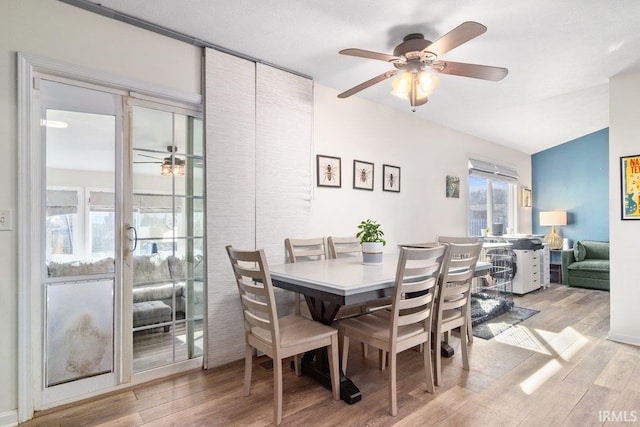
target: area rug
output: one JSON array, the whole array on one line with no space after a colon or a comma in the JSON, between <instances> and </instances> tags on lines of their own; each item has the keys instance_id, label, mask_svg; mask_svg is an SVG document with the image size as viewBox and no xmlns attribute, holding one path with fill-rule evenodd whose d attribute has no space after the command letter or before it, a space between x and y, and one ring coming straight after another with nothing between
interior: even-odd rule
<instances>
[{"instance_id":1,"label":"area rug","mask_svg":"<svg viewBox=\"0 0 640 427\"><path fill-rule=\"evenodd\" d=\"M473 326L473 336L483 339L488 340L496 336L524 320L538 313L540 311L514 306L509 310L493 318Z\"/></svg>"},{"instance_id":2,"label":"area rug","mask_svg":"<svg viewBox=\"0 0 640 427\"><path fill-rule=\"evenodd\" d=\"M480 292L471 294L471 311L472 325L480 324L496 317L510 310L514 305L514 304L511 298L506 296L502 297L498 295Z\"/></svg>"}]
</instances>

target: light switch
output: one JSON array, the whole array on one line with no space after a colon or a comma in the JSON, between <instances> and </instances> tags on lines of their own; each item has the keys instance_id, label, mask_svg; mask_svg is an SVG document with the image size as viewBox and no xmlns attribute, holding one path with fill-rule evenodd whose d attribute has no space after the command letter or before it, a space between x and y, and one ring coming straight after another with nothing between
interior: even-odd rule
<instances>
[{"instance_id":1,"label":"light switch","mask_svg":"<svg viewBox=\"0 0 640 427\"><path fill-rule=\"evenodd\" d=\"M12 228L12 219L11 210L9 209L7 210L0 210L0 231L4 231L11 230Z\"/></svg>"}]
</instances>

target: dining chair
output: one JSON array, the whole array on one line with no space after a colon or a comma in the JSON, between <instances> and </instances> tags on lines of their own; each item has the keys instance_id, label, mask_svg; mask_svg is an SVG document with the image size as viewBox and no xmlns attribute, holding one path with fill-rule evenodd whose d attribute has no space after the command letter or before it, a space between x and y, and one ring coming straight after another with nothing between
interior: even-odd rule
<instances>
[{"instance_id":1,"label":"dining chair","mask_svg":"<svg viewBox=\"0 0 640 427\"><path fill-rule=\"evenodd\" d=\"M449 332L456 328L460 327L460 338L463 368L469 371L467 335L470 313L472 280L474 275L476 265L483 243L456 243L448 242L449 253L439 281L433 329L434 333L434 349L433 353L435 372L435 385L441 385L441 337L444 332L448 343Z\"/></svg>"},{"instance_id":2,"label":"dining chair","mask_svg":"<svg viewBox=\"0 0 640 427\"><path fill-rule=\"evenodd\" d=\"M397 354L410 348L424 344L426 349L430 348L433 307L437 285L448 249L447 245L433 248L401 248L397 266L391 308L387 310L381 310L340 321L339 334L342 351L342 370L346 373L350 338L370 345L389 355L388 381L390 414L395 417L398 411L396 386ZM431 354L428 350L423 353L426 388L429 393L435 393Z\"/></svg>"},{"instance_id":3,"label":"dining chair","mask_svg":"<svg viewBox=\"0 0 640 427\"><path fill-rule=\"evenodd\" d=\"M464 237L442 236L438 236L438 242L443 243L450 243L467 244L480 242L480 239L477 237ZM467 334L467 338L470 343L473 342L472 318L471 311L470 309L468 315Z\"/></svg>"},{"instance_id":4,"label":"dining chair","mask_svg":"<svg viewBox=\"0 0 640 427\"><path fill-rule=\"evenodd\" d=\"M329 251L328 252L330 260L346 256L361 256L362 252L361 246L359 238L348 236L346 237L330 236L327 239L328 247Z\"/></svg>"},{"instance_id":5,"label":"dining chair","mask_svg":"<svg viewBox=\"0 0 640 427\"><path fill-rule=\"evenodd\" d=\"M354 236L343 237L329 236L327 239L330 259L334 259L351 256L362 256L362 251L360 239ZM336 316L337 320L358 315L388 307L391 303L391 297L387 297L377 299L360 304L354 304L341 307ZM363 357L368 357L368 345L362 342L361 350Z\"/></svg>"},{"instance_id":6,"label":"dining chair","mask_svg":"<svg viewBox=\"0 0 640 427\"><path fill-rule=\"evenodd\" d=\"M273 359L274 387L274 422L277 426L282 422L283 378L282 366L283 359L327 346L332 390L334 400L339 400L339 361L337 332L334 328L296 314L278 318L273 288L265 255L263 250L249 251L234 250L229 244L226 248L233 269L240 297L244 320L246 345L245 356L245 369L243 395L247 397L250 393L254 348ZM295 356L296 374L300 376L299 359Z\"/></svg>"},{"instance_id":7,"label":"dining chair","mask_svg":"<svg viewBox=\"0 0 640 427\"><path fill-rule=\"evenodd\" d=\"M285 238L285 247L287 255L286 259L288 263L294 263L302 261L309 261L327 259L326 242L324 237L318 238L309 238L303 239ZM310 318L312 316L307 311L302 309L301 296L299 293L295 293L295 314L302 314L306 317Z\"/></svg>"}]
</instances>

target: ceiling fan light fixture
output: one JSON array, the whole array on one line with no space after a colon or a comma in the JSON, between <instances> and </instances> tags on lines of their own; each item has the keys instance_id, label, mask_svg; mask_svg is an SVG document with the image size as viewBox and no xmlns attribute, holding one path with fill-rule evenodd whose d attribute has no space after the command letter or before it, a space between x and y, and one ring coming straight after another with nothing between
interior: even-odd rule
<instances>
[{"instance_id":1,"label":"ceiling fan light fixture","mask_svg":"<svg viewBox=\"0 0 640 427\"><path fill-rule=\"evenodd\" d=\"M425 96L429 96L433 94L436 88L439 83L439 76L434 74L423 71L423 72L419 73L418 77L419 85L419 90L425 94Z\"/></svg>"},{"instance_id":2,"label":"ceiling fan light fixture","mask_svg":"<svg viewBox=\"0 0 640 427\"><path fill-rule=\"evenodd\" d=\"M161 165L161 176L169 176L173 175L178 176L184 176L185 173L184 168L185 161L172 156L164 159L163 163Z\"/></svg>"},{"instance_id":3,"label":"ceiling fan light fixture","mask_svg":"<svg viewBox=\"0 0 640 427\"><path fill-rule=\"evenodd\" d=\"M438 78L435 74L445 74L494 81L502 80L508 73L508 68L438 60L447 52L485 33L487 29L484 25L471 21L466 21L433 42L425 39L423 34L419 33L408 34L403 40L393 51L393 55L355 48L350 48L339 51L340 54L382 61L392 64L396 69L388 71L357 85L350 89L338 94L338 98L347 98L373 85L381 82L397 74L402 73L393 82L392 94L410 101L411 106L415 107L426 103L438 84Z\"/></svg>"},{"instance_id":4,"label":"ceiling fan light fixture","mask_svg":"<svg viewBox=\"0 0 640 427\"><path fill-rule=\"evenodd\" d=\"M413 74L405 72L398 77L392 81L392 89L391 93L395 96L399 97L403 99L408 99L412 87L413 81Z\"/></svg>"},{"instance_id":5,"label":"ceiling fan light fixture","mask_svg":"<svg viewBox=\"0 0 640 427\"><path fill-rule=\"evenodd\" d=\"M432 95L439 82L439 76L423 71L416 73L412 73L406 72L401 74L401 76L393 80L391 93L395 96L408 100L413 107L425 104L428 100L428 97Z\"/></svg>"}]
</instances>

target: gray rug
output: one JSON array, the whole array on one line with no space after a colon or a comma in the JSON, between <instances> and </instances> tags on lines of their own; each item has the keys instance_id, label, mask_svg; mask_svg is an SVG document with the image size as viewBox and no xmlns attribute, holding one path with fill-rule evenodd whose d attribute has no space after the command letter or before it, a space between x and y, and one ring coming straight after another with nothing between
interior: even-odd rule
<instances>
[{"instance_id":1,"label":"gray rug","mask_svg":"<svg viewBox=\"0 0 640 427\"><path fill-rule=\"evenodd\" d=\"M539 311L514 306L509 310L493 318L473 326L473 336L483 339L488 340L498 335L511 327L532 316L538 313Z\"/></svg>"},{"instance_id":2,"label":"gray rug","mask_svg":"<svg viewBox=\"0 0 640 427\"><path fill-rule=\"evenodd\" d=\"M471 299L471 311L472 325L480 324L496 317L510 310L515 305L510 297L502 297L481 292L472 294Z\"/></svg>"}]
</instances>

